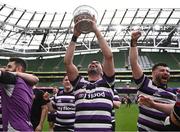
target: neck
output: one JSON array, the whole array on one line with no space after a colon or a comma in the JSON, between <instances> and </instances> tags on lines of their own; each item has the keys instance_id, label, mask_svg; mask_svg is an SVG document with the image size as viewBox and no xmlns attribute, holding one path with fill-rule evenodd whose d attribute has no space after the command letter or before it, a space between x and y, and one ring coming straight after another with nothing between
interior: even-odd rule
<instances>
[{"instance_id":1,"label":"neck","mask_svg":"<svg viewBox=\"0 0 180 132\"><path fill-rule=\"evenodd\" d=\"M70 92L72 89L72 87L67 89L65 87L64 90L66 92Z\"/></svg>"},{"instance_id":2,"label":"neck","mask_svg":"<svg viewBox=\"0 0 180 132\"><path fill-rule=\"evenodd\" d=\"M158 86L160 85L156 80L152 80L155 85Z\"/></svg>"},{"instance_id":3,"label":"neck","mask_svg":"<svg viewBox=\"0 0 180 132\"><path fill-rule=\"evenodd\" d=\"M167 86L167 84L162 84L154 80L153 81L154 85L158 86L156 87L166 88Z\"/></svg>"},{"instance_id":4,"label":"neck","mask_svg":"<svg viewBox=\"0 0 180 132\"><path fill-rule=\"evenodd\" d=\"M102 76L100 75L89 75L88 78L89 81L96 81L102 78Z\"/></svg>"}]
</instances>

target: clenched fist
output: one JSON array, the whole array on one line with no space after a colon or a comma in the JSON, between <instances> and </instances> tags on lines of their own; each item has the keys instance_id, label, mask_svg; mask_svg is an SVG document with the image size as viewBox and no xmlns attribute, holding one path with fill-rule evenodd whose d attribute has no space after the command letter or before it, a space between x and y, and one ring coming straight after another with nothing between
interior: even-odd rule
<instances>
[{"instance_id":1,"label":"clenched fist","mask_svg":"<svg viewBox=\"0 0 180 132\"><path fill-rule=\"evenodd\" d=\"M131 47L136 47L137 45L137 41L141 35L141 32L139 31L133 31L131 34Z\"/></svg>"},{"instance_id":2,"label":"clenched fist","mask_svg":"<svg viewBox=\"0 0 180 132\"><path fill-rule=\"evenodd\" d=\"M132 39L137 41L141 35L141 32L139 31L133 31L131 35L131 37Z\"/></svg>"}]
</instances>

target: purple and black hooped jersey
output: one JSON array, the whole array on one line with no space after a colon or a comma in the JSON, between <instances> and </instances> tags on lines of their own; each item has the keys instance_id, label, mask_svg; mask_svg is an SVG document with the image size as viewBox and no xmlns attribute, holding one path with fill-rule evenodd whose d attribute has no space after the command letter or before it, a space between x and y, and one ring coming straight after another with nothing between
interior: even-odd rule
<instances>
[{"instance_id":1,"label":"purple and black hooped jersey","mask_svg":"<svg viewBox=\"0 0 180 132\"><path fill-rule=\"evenodd\" d=\"M120 101L120 98L116 89L114 89L114 94L113 101ZM115 122L115 108L113 108L112 111L112 122Z\"/></svg>"},{"instance_id":2,"label":"purple and black hooped jersey","mask_svg":"<svg viewBox=\"0 0 180 132\"><path fill-rule=\"evenodd\" d=\"M75 125L75 131L112 131L111 128L112 126L111 121L111 117L113 105L112 101L113 101L114 94L112 86L114 85L114 76L110 77L103 75L102 79L92 82L85 80L82 76L78 76L76 80L72 82L71 82L74 87L75 93L75 104L76 110Z\"/></svg>"},{"instance_id":3,"label":"purple and black hooped jersey","mask_svg":"<svg viewBox=\"0 0 180 132\"><path fill-rule=\"evenodd\" d=\"M69 92L65 92L64 90L60 91L59 91L57 95L53 97L51 101L54 108L55 109L56 109L55 121L54 122L55 126L59 127L60 129L70 131L74 131L75 114L75 98L73 90Z\"/></svg>"},{"instance_id":4,"label":"purple and black hooped jersey","mask_svg":"<svg viewBox=\"0 0 180 132\"><path fill-rule=\"evenodd\" d=\"M154 100L158 102L163 103L170 104L175 103L176 97L176 93L173 93L171 88L160 88L153 84L152 80L147 77L148 76L143 75L140 79L136 80L135 81L138 86L138 95L142 94L148 96ZM165 130L164 123L165 120L167 116L164 112L159 111L155 109L144 106L139 106L139 112L138 123L137 123L139 132L140 131L161 131Z\"/></svg>"},{"instance_id":5,"label":"purple and black hooped jersey","mask_svg":"<svg viewBox=\"0 0 180 132\"><path fill-rule=\"evenodd\" d=\"M18 77L15 84L1 84L0 87L2 91L2 97L1 95L2 103L2 109L3 117L2 115L3 123L3 130L6 131L33 131L32 125L30 121L30 114L32 103L32 98L33 94L32 87L26 84L24 80Z\"/></svg>"}]
</instances>

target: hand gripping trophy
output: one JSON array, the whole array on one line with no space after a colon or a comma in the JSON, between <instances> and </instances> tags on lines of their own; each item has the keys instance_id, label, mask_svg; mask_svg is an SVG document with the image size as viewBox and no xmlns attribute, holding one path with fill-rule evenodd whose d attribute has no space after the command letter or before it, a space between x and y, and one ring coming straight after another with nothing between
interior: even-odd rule
<instances>
[{"instance_id":1,"label":"hand gripping trophy","mask_svg":"<svg viewBox=\"0 0 180 132\"><path fill-rule=\"evenodd\" d=\"M75 9L73 13L74 19L75 28L81 32L81 33L86 34L90 33L92 28L91 29L92 24L91 21L94 20L96 21L97 19L97 15L98 15L96 10L92 7L87 5L83 5L79 6Z\"/></svg>"}]
</instances>

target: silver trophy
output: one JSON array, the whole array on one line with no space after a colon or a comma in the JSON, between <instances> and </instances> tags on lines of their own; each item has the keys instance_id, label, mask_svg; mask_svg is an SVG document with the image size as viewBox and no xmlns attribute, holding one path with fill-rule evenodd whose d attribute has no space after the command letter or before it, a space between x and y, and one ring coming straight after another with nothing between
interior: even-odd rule
<instances>
[{"instance_id":1,"label":"silver trophy","mask_svg":"<svg viewBox=\"0 0 180 132\"><path fill-rule=\"evenodd\" d=\"M92 30L92 22L89 20L97 20L97 12L93 7L86 5L80 5L82 6L78 6L74 11L73 14L74 18L73 18L74 20L75 28L81 32L81 33L86 34L91 32ZM94 17L96 18L93 18Z\"/></svg>"}]
</instances>

